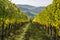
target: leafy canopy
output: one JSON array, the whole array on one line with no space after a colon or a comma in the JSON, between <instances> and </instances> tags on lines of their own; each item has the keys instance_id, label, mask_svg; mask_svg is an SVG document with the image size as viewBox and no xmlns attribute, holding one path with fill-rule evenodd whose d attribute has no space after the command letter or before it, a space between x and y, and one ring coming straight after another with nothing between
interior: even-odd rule
<instances>
[{"instance_id":1,"label":"leafy canopy","mask_svg":"<svg viewBox=\"0 0 60 40\"><path fill-rule=\"evenodd\" d=\"M29 21L28 15L27 17L21 10L20 12L20 10L17 6L8 0L0 0L0 25L1 27L3 20L5 24L13 23L17 22L16 23L20 22L18 23L22 22L26 22Z\"/></svg>"}]
</instances>

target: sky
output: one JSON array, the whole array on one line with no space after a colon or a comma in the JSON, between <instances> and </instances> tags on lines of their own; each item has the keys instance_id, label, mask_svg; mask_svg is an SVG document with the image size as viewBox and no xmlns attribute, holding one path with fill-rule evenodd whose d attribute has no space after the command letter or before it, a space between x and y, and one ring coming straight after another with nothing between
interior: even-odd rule
<instances>
[{"instance_id":1,"label":"sky","mask_svg":"<svg viewBox=\"0 0 60 40\"><path fill-rule=\"evenodd\" d=\"M42 6L46 6L52 3L53 0L12 0L13 3L17 4L28 5L36 6L37 7Z\"/></svg>"}]
</instances>

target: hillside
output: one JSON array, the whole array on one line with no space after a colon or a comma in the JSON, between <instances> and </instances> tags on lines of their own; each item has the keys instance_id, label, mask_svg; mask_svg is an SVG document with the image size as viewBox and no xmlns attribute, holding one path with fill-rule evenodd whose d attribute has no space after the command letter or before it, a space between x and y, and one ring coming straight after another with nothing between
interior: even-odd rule
<instances>
[{"instance_id":1,"label":"hillside","mask_svg":"<svg viewBox=\"0 0 60 40\"><path fill-rule=\"evenodd\" d=\"M14 4L8 0L0 0L0 40L60 40L60 0L54 0L52 4L48 5L45 9L45 7L37 7L26 5L17 5L16 7L16 4ZM31 19L27 16L33 17L35 18ZM37 14L38 13L40 14Z\"/></svg>"},{"instance_id":2,"label":"hillside","mask_svg":"<svg viewBox=\"0 0 60 40\"><path fill-rule=\"evenodd\" d=\"M26 5L16 4L18 8L19 7L21 10L21 11L25 12L25 14L29 16L31 18L32 18L44 9L46 7L37 7L29 5Z\"/></svg>"}]
</instances>

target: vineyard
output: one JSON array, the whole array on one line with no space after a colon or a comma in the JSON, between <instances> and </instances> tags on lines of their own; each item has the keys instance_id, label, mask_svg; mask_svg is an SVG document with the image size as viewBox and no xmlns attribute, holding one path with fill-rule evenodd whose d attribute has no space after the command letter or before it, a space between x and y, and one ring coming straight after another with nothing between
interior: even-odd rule
<instances>
[{"instance_id":1,"label":"vineyard","mask_svg":"<svg viewBox=\"0 0 60 40\"><path fill-rule=\"evenodd\" d=\"M0 0L0 40L60 40L60 0L53 0L53 3L49 5L42 11L32 19L31 20L29 16L28 16L23 12L14 4L10 1L8 0Z\"/></svg>"}]
</instances>

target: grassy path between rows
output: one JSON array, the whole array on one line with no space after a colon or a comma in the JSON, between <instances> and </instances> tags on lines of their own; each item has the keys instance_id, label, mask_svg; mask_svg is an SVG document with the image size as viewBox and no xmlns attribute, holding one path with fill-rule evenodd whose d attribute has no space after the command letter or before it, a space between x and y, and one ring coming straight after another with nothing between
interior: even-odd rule
<instances>
[{"instance_id":1,"label":"grassy path between rows","mask_svg":"<svg viewBox=\"0 0 60 40\"><path fill-rule=\"evenodd\" d=\"M24 35L25 37L26 32L28 29L30 25L30 24L29 22L26 26L26 27L23 28L23 33L21 33L20 37L15 40L24 40Z\"/></svg>"}]
</instances>

